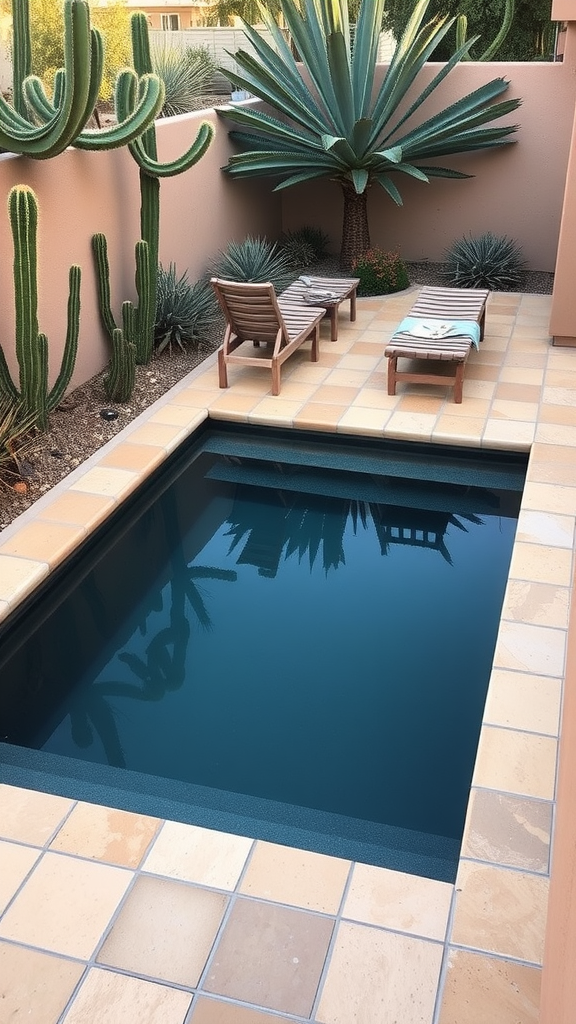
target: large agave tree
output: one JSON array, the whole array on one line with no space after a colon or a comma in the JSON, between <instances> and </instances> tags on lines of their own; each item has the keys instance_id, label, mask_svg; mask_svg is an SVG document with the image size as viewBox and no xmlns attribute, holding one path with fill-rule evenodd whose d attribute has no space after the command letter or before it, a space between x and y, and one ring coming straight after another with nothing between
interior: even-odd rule
<instances>
[{"instance_id":1,"label":"large agave tree","mask_svg":"<svg viewBox=\"0 0 576 1024\"><path fill-rule=\"evenodd\" d=\"M243 130L230 133L244 151L232 156L225 170L233 177L268 175L277 178L276 190L319 177L330 177L339 183L345 198L341 258L344 266L370 246L367 212L367 189L378 183L399 206L403 202L393 178L401 173L426 182L432 177L466 178L470 176L455 169L428 163L431 159L507 144L518 125L482 127L518 108L518 98L495 102L508 88L507 80L496 78L414 127L413 115L476 41L476 36L465 42L412 102L405 104L406 94L432 52L451 27L455 19L440 16L424 24L429 0L419 0L397 48L381 86L374 90L378 43L384 0L364 0L360 7L353 46L350 37L347 0L279 0L286 25L304 68L300 68L279 26L262 5L261 16L274 39L274 49L246 22L244 28L256 55L241 50L234 55L240 72L226 72L235 84L266 101L282 118L244 107L226 107L217 113L241 125Z\"/></svg>"}]
</instances>

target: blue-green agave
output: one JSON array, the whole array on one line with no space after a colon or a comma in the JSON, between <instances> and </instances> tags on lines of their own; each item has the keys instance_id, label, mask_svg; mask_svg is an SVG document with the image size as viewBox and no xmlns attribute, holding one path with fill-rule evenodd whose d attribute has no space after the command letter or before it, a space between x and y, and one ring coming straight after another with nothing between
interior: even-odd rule
<instances>
[{"instance_id":1,"label":"blue-green agave","mask_svg":"<svg viewBox=\"0 0 576 1024\"><path fill-rule=\"evenodd\" d=\"M260 14L274 41L274 47L268 44L255 28L244 22L244 28L256 55L241 50L234 55L240 71L226 71L233 83L265 101L280 117L247 107L229 106L218 110L218 114L242 126L243 130L230 132L243 151L232 156L225 170L234 177L268 175L277 179L276 190L325 175L339 182L344 194L344 216L341 258L345 266L370 246L366 201L368 187L376 182L398 205L403 201L393 178L401 173L426 182L432 177L469 178L459 170L428 163L431 159L508 144L518 125L494 126L489 124L519 107L520 99L497 100L510 86L502 77L489 82L412 128L406 123L475 43L477 36L467 40L407 107L404 101L420 70L454 23L454 18L437 17L424 24L429 0L419 0L378 90L374 90L378 42L385 0L366 0L361 4L353 44L350 36L347 0L280 0L284 20L293 45L263 6ZM296 49L303 66L303 75L291 48Z\"/></svg>"}]
</instances>

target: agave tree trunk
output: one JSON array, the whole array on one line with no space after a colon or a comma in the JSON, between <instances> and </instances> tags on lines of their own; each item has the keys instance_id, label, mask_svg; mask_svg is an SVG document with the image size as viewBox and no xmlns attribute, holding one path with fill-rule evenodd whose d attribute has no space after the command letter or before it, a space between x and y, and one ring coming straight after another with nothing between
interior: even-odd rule
<instances>
[{"instance_id":1,"label":"agave tree trunk","mask_svg":"<svg viewBox=\"0 0 576 1024\"><path fill-rule=\"evenodd\" d=\"M342 181L341 185L344 201L342 240L340 260L342 268L349 268L354 258L359 256L370 248L370 240L367 210L367 189L359 195L350 182Z\"/></svg>"}]
</instances>

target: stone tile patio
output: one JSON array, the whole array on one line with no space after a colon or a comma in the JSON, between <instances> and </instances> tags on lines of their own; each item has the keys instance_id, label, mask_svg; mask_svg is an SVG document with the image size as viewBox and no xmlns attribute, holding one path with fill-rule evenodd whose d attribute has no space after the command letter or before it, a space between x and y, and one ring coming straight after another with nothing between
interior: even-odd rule
<instances>
[{"instance_id":1,"label":"stone tile patio","mask_svg":"<svg viewBox=\"0 0 576 1024\"><path fill-rule=\"evenodd\" d=\"M0 535L0 617L4 617L111 512L206 416L299 428L531 452L528 473L490 683L456 886L263 842L0 784L0 1022L23 1019L35 1024L109 1024L136 1020L141 1024L277 1024L312 1020L324 1024L519 1024L536 1023L548 886L550 835L571 584L576 508L576 352L552 347L547 333L550 296L495 294L490 297L485 341L469 360L462 406L454 405L449 389L413 385L388 397L383 343L413 302L412 290L389 298L360 300L356 324L349 324L343 309L338 342L331 343L325 326L319 364L312 364L302 348L284 367L281 395L272 399L267 372L231 367L229 391L218 391L215 363L205 364Z\"/></svg>"}]
</instances>

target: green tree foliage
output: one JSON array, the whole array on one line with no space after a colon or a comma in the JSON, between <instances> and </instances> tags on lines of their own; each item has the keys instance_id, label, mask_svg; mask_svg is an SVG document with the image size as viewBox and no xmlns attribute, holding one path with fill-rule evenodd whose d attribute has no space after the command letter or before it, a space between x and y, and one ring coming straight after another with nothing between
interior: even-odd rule
<instances>
[{"instance_id":1,"label":"green tree foliage","mask_svg":"<svg viewBox=\"0 0 576 1024\"><path fill-rule=\"evenodd\" d=\"M63 0L30 0L30 15L32 30L32 71L48 84L52 84L56 70L64 64L63 43ZM126 5L126 0L114 0L106 7L91 6L91 23L102 32L105 40L105 53L104 70L100 98L105 101L112 98L117 72L130 62L130 13Z\"/></svg>"},{"instance_id":2,"label":"green tree foliage","mask_svg":"<svg viewBox=\"0 0 576 1024\"><path fill-rule=\"evenodd\" d=\"M527 61L549 58L552 49L554 34L551 18L551 0L516 0L513 26L494 59L502 61L509 60ZM468 21L467 34L469 38L476 35L480 37L471 50L471 59L477 59L493 40L504 17L505 0L431 0L429 15L444 14L454 17L460 14L465 15ZM396 39L400 38L414 10L414 0L386 0L385 15L385 27L393 32ZM454 48L455 35L453 30L438 46L430 59L437 60L447 60Z\"/></svg>"}]
</instances>

